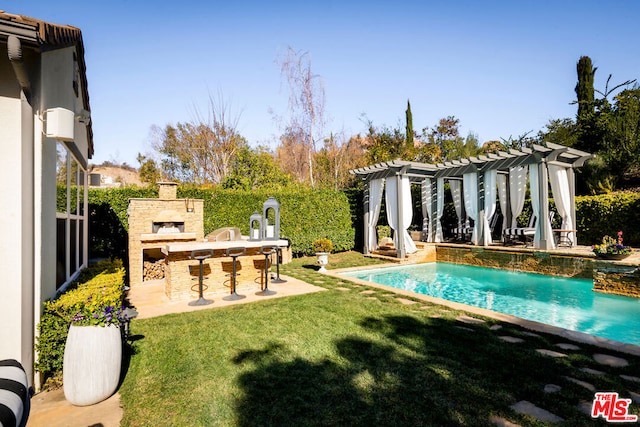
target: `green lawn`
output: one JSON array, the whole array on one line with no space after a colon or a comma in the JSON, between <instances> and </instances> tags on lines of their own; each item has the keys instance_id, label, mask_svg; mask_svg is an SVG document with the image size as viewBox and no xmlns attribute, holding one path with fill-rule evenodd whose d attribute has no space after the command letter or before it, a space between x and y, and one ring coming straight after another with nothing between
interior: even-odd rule
<instances>
[{"instance_id":1,"label":"green lawn","mask_svg":"<svg viewBox=\"0 0 640 427\"><path fill-rule=\"evenodd\" d=\"M601 419L597 422L578 410L579 401L592 402L594 393L568 378L589 382L599 391L617 391L623 397L630 397L630 392L640 392L640 384L622 379L619 374L640 377L640 358L584 345L577 351L562 350L555 344L567 341L552 335L532 335L516 326L504 323L498 331L489 329L500 322L488 319L482 324L466 324L455 319L464 313L422 302L411 305L401 304L391 292L356 285L317 273L314 258L303 258L283 267L284 273L330 289L324 292L229 307L132 321L133 340L128 370L120 390L124 411L123 426L330 426L427 426L492 425L491 416L501 417L521 425L545 425L511 410L509 406L525 399L566 419L562 425L606 425ZM631 363L626 368L612 368L597 364L592 357L595 352L622 356ZM333 268L370 262L359 254L331 255ZM541 348L564 352L569 356L555 359L535 352ZM498 338L501 334L522 338L522 343L508 343ZM552 395L542 390L549 383L563 387ZM602 370L603 375L589 374L580 368ZM631 413L640 414L637 404L631 404Z\"/></svg>"}]
</instances>

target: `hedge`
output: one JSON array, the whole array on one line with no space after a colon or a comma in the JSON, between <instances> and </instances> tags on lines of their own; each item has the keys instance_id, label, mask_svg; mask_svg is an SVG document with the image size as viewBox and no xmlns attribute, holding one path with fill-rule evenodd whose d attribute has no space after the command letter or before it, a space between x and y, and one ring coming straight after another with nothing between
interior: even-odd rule
<instances>
[{"instance_id":1,"label":"hedge","mask_svg":"<svg viewBox=\"0 0 640 427\"><path fill-rule=\"evenodd\" d=\"M274 196L281 204L281 235L292 240L292 249L295 255L311 254L312 242L320 237L332 239L336 251L359 249L363 248L363 190L352 189L341 192L325 190L314 191L305 189L276 192L257 191L253 192L182 186L178 186L178 198L194 198L204 200L204 232L208 233L220 227L232 226L240 228L245 236L249 231L249 216L256 211L261 212L264 201L270 196ZM116 189L93 189L89 191L90 257L119 257L127 263L127 211L129 198L154 198L158 196L157 188L128 187ZM578 244L589 245L600 242L604 234L613 235L623 230L626 244L640 247L640 227L636 226L640 220L640 193L621 192L607 195L593 196L581 196L576 198ZM445 192L446 203L442 221L444 231L453 228L457 221L449 192ZM413 191L414 209L413 229L420 229L422 217L418 191ZM523 224L527 224L531 204L527 203L519 220ZM378 225L387 224L383 208ZM549 207L555 209L552 198ZM556 218L558 228L560 219Z\"/></svg>"},{"instance_id":2,"label":"hedge","mask_svg":"<svg viewBox=\"0 0 640 427\"><path fill-rule=\"evenodd\" d=\"M600 243L604 235L616 237L618 231L624 231L624 244L640 247L640 193L628 192L618 192L604 195L576 197L577 224L578 234L578 243L582 245L590 245Z\"/></svg>"},{"instance_id":3,"label":"hedge","mask_svg":"<svg viewBox=\"0 0 640 427\"><path fill-rule=\"evenodd\" d=\"M125 271L121 260L104 260L94 264L82 271L77 279L57 298L43 303L43 313L38 327L39 333L36 346L39 355L36 367L44 376L45 380L50 379L57 380L62 371L64 351L67 336L72 317L80 311L95 311L92 307L103 307L107 305L122 306L124 299L124 277Z\"/></svg>"},{"instance_id":4,"label":"hedge","mask_svg":"<svg viewBox=\"0 0 640 427\"><path fill-rule=\"evenodd\" d=\"M292 250L295 255L312 254L312 242L320 237L332 240L336 251L351 250L354 246L355 230L353 226L349 198L342 192L326 190L313 191L308 189L290 190L278 192L256 191L245 191L178 186L177 197L200 199L204 200L204 235L220 227L238 227L245 236L249 234L249 217L256 211L262 213L262 206L269 196L274 196L281 205L280 236L292 240ZM127 260L127 232L128 228L127 215L128 202L130 198L153 198L158 197L157 189L143 189L134 187L111 189L90 189L89 196L90 257L117 257Z\"/></svg>"}]
</instances>

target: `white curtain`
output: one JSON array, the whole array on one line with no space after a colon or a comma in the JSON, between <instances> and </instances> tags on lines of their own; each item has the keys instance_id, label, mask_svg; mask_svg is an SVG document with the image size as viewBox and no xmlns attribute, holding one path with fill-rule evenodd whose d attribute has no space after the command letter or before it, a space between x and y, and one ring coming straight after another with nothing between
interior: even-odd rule
<instances>
[{"instance_id":1,"label":"white curtain","mask_svg":"<svg viewBox=\"0 0 640 427\"><path fill-rule=\"evenodd\" d=\"M437 202L436 225L436 237L435 242L443 242L443 234L441 220L444 210L444 178L437 178Z\"/></svg>"},{"instance_id":2,"label":"white curtain","mask_svg":"<svg viewBox=\"0 0 640 427\"><path fill-rule=\"evenodd\" d=\"M503 216L502 227L502 231L509 227L506 221L508 208L508 197L507 176L504 174L498 174L497 179L498 193L501 211Z\"/></svg>"},{"instance_id":3,"label":"white curtain","mask_svg":"<svg viewBox=\"0 0 640 427\"><path fill-rule=\"evenodd\" d=\"M449 183L454 205L458 221L458 227L464 226L464 220L462 217L462 208L461 185L461 181L452 179L449 179Z\"/></svg>"},{"instance_id":4,"label":"white curtain","mask_svg":"<svg viewBox=\"0 0 640 427\"><path fill-rule=\"evenodd\" d=\"M490 223L491 220L496 211L496 188L497 170L489 170L484 173L484 185L485 207L485 214L483 220L483 230L484 228L482 245L487 246L492 242Z\"/></svg>"},{"instance_id":5,"label":"white curtain","mask_svg":"<svg viewBox=\"0 0 640 427\"><path fill-rule=\"evenodd\" d=\"M526 187L527 168L524 166L518 166L509 169L509 186L511 206L512 220L511 228L515 228L518 227L517 218L521 213L524 206Z\"/></svg>"},{"instance_id":6,"label":"white curtain","mask_svg":"<svg viewBox=\"0 0 640 427\"><path fill-rule=\"evenodd\" d=\"M478 245L478 227L479 223L478 218L477 203L478 199L477 182L477 173L468 173L463 175L463 187L465 208L468 216L474 221L474 223L471 241L474 245Z\"/></svg>"},{"instance_id":7,"label":"white curtain","mask_svg":"<svg viewBox=\"0 0 640 427\"><path fill-rule=\"evenodd\" d=\"M571 214L571 207L572 202L567 171L567 169L563 167L555 165L548 165L549 177L553 196L557 210L562 219L562 224L561 228L564 230L570 230L574 229L573 220ZM574 232L567 232L566 235L572 242L576 242Z\"/></svg>"},{"instance_id":8,"label":"white curtain","mask_svg":"<svg viewBox=\"0 0 640 427\"><path fill-rule=\"evenodd\" d=\"M377 249L377 232L376 227L378 222L381 206L384 183L384 179L375 179L370 181L369 182L369 208L368 215L369 213L367 228L368 226L368 236L367 247L370 252Z\"/></svg>"},{"instance_id":9,"label":"white curtain","mask_svg":"<svg viewBox=\"0 0 640 427\"><path fill-rule=\"evenodd\" d=\"M554 248L555 246L553 239L553 234L549 219L543 220L541 214L540 196L542 190L539 186L539 181L538 177L539 173L539 164L529 164L530 188L530 193L532 205L532 213L536 218L534 241L534 248L540 248L540 240L542 227L546 225L547 242L550 248Z\"/></svg>"},{"instance_id":10,"label":"white curtain","mask_svg":"<svg viewBox=\"0 0 640 427\"><path fill-rule=\"evenodd\" d=\"M422 181L421 187L422 205L421 203L423 218L423 225L422 230L427 233L427 242L433 242L433 236L432 234L433 230L433 220L432 197L432 180L429 178L427 178Z\"/></svg>"},{"instance_id":11,"label":"white curtain","mask_svg":"<svg viewBox=\"0 0 640 427\"><path fill-rule=\"evenodd\" d=\"M407 253L412 253L417 250L415 244L407 231L412 219L412 207L410 187L410 182L408 177L402 177L400 180L400 188L397 188L397 178L388 179L386 183L385 200L386 200L387 218L390 226L394 231L394 243L399 249L400 239L403 239L406 254ZM398 229L399 220L398 215L398 202L399 196L403 212L403 230Z\"/></svg>"}]
</instances>

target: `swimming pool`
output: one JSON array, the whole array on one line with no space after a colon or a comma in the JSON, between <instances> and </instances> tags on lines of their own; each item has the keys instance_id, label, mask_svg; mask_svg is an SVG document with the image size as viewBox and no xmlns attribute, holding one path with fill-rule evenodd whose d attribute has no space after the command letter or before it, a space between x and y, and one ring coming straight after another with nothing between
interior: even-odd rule
<instances>
[{"instance_id":1,"label":"swimming pool","mask_svg":"<svg viewBox=\"0 0 640 427\"><path fill-rule=\"evenodd\" d=\"M640 345L640 299L594 292L592 280L567 278L439 262L413 265L344 272L342 275L418 293L511 315L530 320L631 344Z\"/></svg>"}]
</instances>

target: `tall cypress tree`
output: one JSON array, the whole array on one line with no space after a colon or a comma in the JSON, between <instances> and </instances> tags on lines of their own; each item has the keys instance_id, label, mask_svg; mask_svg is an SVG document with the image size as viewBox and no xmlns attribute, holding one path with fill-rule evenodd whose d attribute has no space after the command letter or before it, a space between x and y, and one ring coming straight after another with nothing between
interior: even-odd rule
<instances>
[{"instance_id":1,"label":"tall cypress tree","mask_svg":"<svg viewBox=\"0 0 640 427\"><path fill-rule=\"evenodd\" d=\"M591 151L596 149L598 136L595 133L594 125L595 113L594 82L594 76L597 68L594 68L591 59L587 56L582 56L577 63L577 71L578 81L575 90L577 96L578 110L576 120L578 128L577 148L579 148Z\"/></svg>"},{"instance_id":2,"label":"tall cypress tree","mask_svg":"<svg viewBox=\"0 0 640 427\"><path fill-rule=\"evenodd\" d=\"M412 114L409 99L407 102L407 108L405 113L406 115L406 132L405 130L406 138L406 145L408 148L412 148L414 144L414 136L413 127Z\"/></svg>"},{"instance_id":3,"label":"tall cypress tree","mask_svg":"<svg viewBox=\"0 0 640 427\"><path fill-rule=\"evenodd\" d=\"M594 113L594 76L597 68L594 68L591 59L587 56L582 56L577 63L577 69L578 81L575 90L577 96L578 108L577 118L578 122L583 121Z\"/></svg>"}]
</instances>

